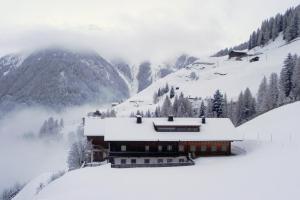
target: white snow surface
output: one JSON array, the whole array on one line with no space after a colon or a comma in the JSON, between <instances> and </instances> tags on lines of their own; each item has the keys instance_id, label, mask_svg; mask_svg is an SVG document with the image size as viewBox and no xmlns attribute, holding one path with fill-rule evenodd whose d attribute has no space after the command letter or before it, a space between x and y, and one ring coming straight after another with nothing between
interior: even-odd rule
<instances>
[{"instance_id":1,"label":"white snow surface","mask_svg":"<svg viewBox=\"0 0 300 200\"><path fill-rule=\"evenodd\" d=\"M85 121L85 127L84 134L87 136L104 136L104 140L109 141L225 141L242 140L241 135L237 134L236 130L229 118L207 118L205 124L201 124L201 119L197 118L174 118L174 122L168 122L166 118L143 118L141 124L137 124L135 118L122 117L118 118L104 118L106 119L88 117ZM157 132L154 128L153 123L160 125L167 125L171 124L176 125L196 125L200 126L200 132Z\"/></svg>"},{"instance_id":2,"label":"white snow surface","mask_svg":"<svg viewBox=\"0 0 300 200\"><path fill-rule=\"evenodd\" d=\"M234 143L233 150L236 154L235 156L213 157L203 157L196 159L196 165L184 167L158 168L146 168L114 169L108 164L97 167L85 168L72 171L48 185L36 195L19 198L20 193L15 199L22 200L60 200L71 199L75 200L90 199L121 199L125 200L129 199L133 200L138 199L150 200L157 199L165 199L180 200L184 199L237 200L264 200L268 199L277 200L287 199L292 200L298 200L300 196L299 184L300 176L300 160L299 156L300 150L300 140L298 128L300 108L300 102L289 104L269 112L239 127L238 131L248 139L242 142ZM31 183L30 183L23 189L29 193L31 192L27 190Z\"/></svg>"},{"instance_id":3,"label":"white snow surface","mask_svg":"<svg viewBox=\"0 0 300 200\"><path fill-rule=\"evenodd\" d=\"M249 60L254 56L242 58L242 61L237 61L233 59L228 60L228 56L220 57L214 57L202 58L187 67L170 74L163 78L156 81L144 90L133 96L123 103L114 108L119 116L129 116L131 112L135 112L138 110L146 112L148 109L153 112L157 105L153 104L153 94L168 83L170 86L179 87L179 89L175 90L176 94L183 92L185 96L196 97L200 97L204 98L213 96L216 90L218 89L227 94L228 99L236 99L241 91L249 87L254 94L254 96L257 91L260 83L264 76L269 77L272 72L279 73L282 68L284 59L285 59L288 53L300 53L300 39L287 44L282 38L282 34L273 42L271 42L263 48L257 47L247 52L250 54L257 54L260 59L259 61L250 63ZM193 79L189 76L193 71L197 75L198 79ZM158 104L162 105L164 96Z\"/></svg>"}]
</instances>

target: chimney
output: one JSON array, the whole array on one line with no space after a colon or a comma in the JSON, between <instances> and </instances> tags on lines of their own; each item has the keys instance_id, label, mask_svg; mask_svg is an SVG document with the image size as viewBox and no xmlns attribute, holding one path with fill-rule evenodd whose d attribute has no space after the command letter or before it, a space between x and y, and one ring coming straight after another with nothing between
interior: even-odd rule
<instances>
[{"instance_id":1,"label":"chimney","mask_svg":"<svg viewBox=\"0 0 300 200\"><path fill-rule=\"evenodd\" d=\"M202 124L205 124L206 123L206 119L205 116L202 116Z\"/></svg>"},{"instance_id":2,"label":"chimney","mask_svg":"<svg viewBox=\"0 0 300 200\"><path fill-rule=\"evenodd\" d=\"M142 122L142 116L140 115L136 115L136 122L137 124L141 124Z\"/></svg>"},{"instance_id":3,"label":"chimney","mask_svg":"<svg viewBox=\"0 0 300 200\"><path fill-rule=\"evenodd\" d=\"M168 121L170 121L170 122L174 121L174 119L173 115L169 115L168 117Z\"/></svg>"}]
</instances>

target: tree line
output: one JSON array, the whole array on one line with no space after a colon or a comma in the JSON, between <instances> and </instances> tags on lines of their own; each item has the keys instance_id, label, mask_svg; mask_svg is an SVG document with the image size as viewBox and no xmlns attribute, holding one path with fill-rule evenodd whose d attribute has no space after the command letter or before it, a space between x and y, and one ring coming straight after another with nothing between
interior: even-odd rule
<instances>
[{"instance_id":1,"label":"tree line","mask_svg":"<svg viewBox=\"0 0 300 200\"><path fill-rule=\"evenodd\" d=\"M272 17L262 22L261 27L259 28L251 34L248 43L248 49L251 49L257 46L263 46L269 42L270 40L274 41L281 31L283 34L283 39L288 42L300 36L300 26L299 22L300 12L300 5L295 8L291 8L287 10L284 14L279 14L279 13L274 17Z\"/></svg>"},{"instance_id":2,"label":"tree line","mask_svg":"<svg viewBox=\"0 0 300 200\"><path fill-rule=\"evenodd\" d=\"M262 46L266 45L270 41L274 41L279 35L282 31L283 39L287 42L289 42L300 36L300 5L296 6L298 7L288 9L284 14L279 13L272 17L263 21L258 29L252 32L253 33L249 36L249 40L243 43L232 48L226 48L219 51L212 56L216 57L228 55L231 50L243 50L247 49L249 50L253 48L258 46Z\"/></svg>"}]
</instances>

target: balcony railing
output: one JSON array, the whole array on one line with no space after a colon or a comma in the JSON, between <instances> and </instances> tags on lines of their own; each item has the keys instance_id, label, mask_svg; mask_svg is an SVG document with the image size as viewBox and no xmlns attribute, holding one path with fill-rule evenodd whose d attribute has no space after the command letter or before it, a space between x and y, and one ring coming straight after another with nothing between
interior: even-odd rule
<instances>
[{"instance_id":1,"label":"balcony railing","mask_svg":"<svg viewBox=\"0 0 300 200\"><path fill-rule=\"evenodd\" d=\"M129 168L146 167L168 167L185 166L190 166L195 164L193 160L189 160L185 162L167 163L157 163L151 164L153 163L143 164L111 164L111 167L114 168Z\"/></svg>"}]
</instances>

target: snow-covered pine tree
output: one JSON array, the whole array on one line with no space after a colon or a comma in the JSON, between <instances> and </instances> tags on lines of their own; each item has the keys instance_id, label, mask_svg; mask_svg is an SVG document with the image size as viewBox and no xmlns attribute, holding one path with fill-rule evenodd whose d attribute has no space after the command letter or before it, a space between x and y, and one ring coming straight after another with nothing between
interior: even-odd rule
<instances>
[{"instance_id":1,"label":"snow-covered pine tree","mask_svg":"<svg viewBox=\"0 0 300 200\"><path fill-rule=\"evenodd\" d=\"M165 99L162 106L161 111L162 116L165 117L170 116L168 115L172 114L172 104L168 95L166 95Z\"/></svg>"},{"instance_id":2,"label":"snow-covered pine tree","mask_svg":"<svg viewBox=\"0 0 300 200\"><path fill-rule=\"evenodd\" d=\"M235 105L236 103L232 100L228 103L227 108L227 117L231 119L232 123L235 124L235 115L234 117L235 111Z\"/></svg>"},{"instance_id":3,"label":"snow-covered pine tree","mask_svg":"<svg viewBox=\"0 0 300 200\"><path fill-rule=\"evenodd\" d=\"M158 93L156 92L154 92L153 97L153 102L154 104L158 103L159 99Z\"/></svg>"},{"instance_id":4,"label":"snow-covered pine tree","mask_svg":"<svg viewBox=\"0 0 300 200\"><path fill-rule=\"evenodd\" d=\"M179 105L179 102L178 97L176 94L173 104L173 115L177 117L177 113Z\"/></svg>"},{"instance_id":5,"label":"snow-covered pine tree","mask_svg":"<svg viewBox=\"0 0 300 200\"><path fill-rule=\"evenodd\" d=\"M278 80L278 76L277 73L273 73L270 75L269 82L267 91L266 100L267 108L268 110L276 108L278 106L279 96Z\"/></svg>"},{"instance_id":6,"label":"snow-covered pine tree","mask_svg":"<svg viewBox=\"0 0 300 200\"><path fill-rule=\"evenodd\" d=\"M299 22L299 16L297 12L294 12L289 20L290 20L288 24L289 24L285 33L286 33L286 39L288 42L296 38L297 36L298 38Z\"/></svg>"},{"instance_id":7,"label":"snow-covered pine tree","mask_svg":"<svg viewBox=\"0 0 300 200\"><path fill-rule=\"evenodd\" d=\"M161 89L159 87L157 94L158 98L159 97L163 95Z\"/></svg>"},{"instance_id":8,"label":"snow-covered pine tree","mask_svg":"<svg viewBox=\"0 0 300 200\"><path fill-rule=\"evenodd\" d=\"M207 116L206 115L205 111L206 113L206 109L203 99L201 102L199 113L199 117Z\"/></svg>"},{"instance_id":9,"label":"snow-covered pine tree","mask_svg":"<svg viewBox=\"0 0 300 200\"><path fill-rule=\"evenodd\" d=\"M158 106L155 108L154 117L161 117L161 111L160 106Z\"/></svg>"},{"instance_id":10,"label":"snow-covered pine tree","mask_svg":"<svg viewBox=\"0 0 300 200\"><path fill-rule=\"evenodd\" d=\"M244 115L243 111L244 105L244 96L243 92L241 92L238 98L238 102L237 100L234 112L234 124L237 125L241 124L244 120Z\"/></svg>"},{"instance_id":11,"label":"snow-covered pine tree","mask_svg":"<svg viewBox=\"0 0 300 200\"><path fill-rule=\"evenodd\" d=\"M146 113L145 117L150 118L152 117L150 110L148 109Z\"/></svg>"},{"instance_id":12,"label":"snow-covered pine tree","mask_svg":"<svg viewBox=\"0 0 300 200\"><path fill-rule=\"evenodd\" d=\"M177 113L177 117L185 117L185 109L183 104L181 102L178 107Z\"/></svg>"},{"instance_id":13,"label":"snow-covered pine tree","mask_svg":"<svg viewBox=\"0 0 300 200\"><path fill-rule=\"evenodd\" d=\"M275 18L275 19L272 25L272 36L271 36L273 41L278 37L279 31L279 25L280 21L279 23L280 18L277 14Z\"/></svg>"},{"instance_id":14,"label":"snow-covered pine tree","mask_svg":"<svg viewBox=\"0 0 300 200\"><path fill-rule=\"evenodd\" d=\"M252 94L249 88L246 88L245 92L244 93L243 99L242 114L242 119L247 121L251 119L256 113L255 106L255 98L253 98Z\"/></svg>"},{"instance_id":15,"label":"snow-covered pine tree","mask_svg":"<svg viewBox=\"0 0 300 200\"><path fill-rule=\"evenodd\" d=\"M212 98L208 98L206 99L207 103L206 116L209 117L216 117L214 116L213 107L213 99Z\"/></svg>"},{"instance_id":16,"label":"snow-covered pine tree","mask_svg":"<svg viewBox=\"0 0 300 200\"><path fill-rule=\"evenodd\" d=\"M223 97L224 103L223 101L223 106L222 111L223 109L222 117L228 117L228 105L227 96L228 95L224 94L224 99Z\"/></svg>"},{"instance_id":17,"label":"snow-covered pine tree","mask_svg":"<svg viewBox=\"0 0 300 200\"><path fill-rule=\"evenodd\" d=\"M168 93L169 91L169 86L167 82L166 85L164 89L164 93Z\"/></svg>"},{"instance_id":18,"label":"snow-covered pine tree","mask_svg":"<svg viewBox=\"0 0 300 200\"><path fill-rule=\"evenodd\" d=\"M172 99L175 95L175 91L173 86L172 85L170 92L170 99Z\"/></svg>"},{"instance_id":19,"label":"snow-covered pine tree","mask_svg":"<svg viewBox=\"0 0 300 200\"><path fill-rule=\"evenodd\" d=\"M257 97L257 109L258 113L262 113L266 111L267 109L267 99L266 101L267 95L267 87L268 89L267 81L266 77L264 77L259 87Z\"/></svg>"},{"instance_id":20,"label":"snow-covered pine tree","mask_svg":"<svg viewBox=\"0 0 300 200\"><path fill-rule=\"evenodd\" d=\"M292 94L295 100L300 100L300 56L297 60L296 65L295 65L293 74L292 79L293 86L292 90Z\"/></svg>"},{"instance_id":21,"label":"snow-covered pine tree","mask_svg":"<svg viewBox=\"0 0 300 200\"><path fill-rule=\"evenodd\" d=\"M291 92L293 84L292 83L292 79L293 73L297 58L296 56L291 56L293 55L289 53L287 57L284 61L284 65L281 71L280 76L280 80L279 82L280 86L280 90L284 96L283 97L289 101L291 100Z\"/></svg>"},{"instance_id":22,"label":"snow-covered pine tree","mask_svg":"<svg viewBox=\"0 0 300 200\"><path fill-rule=\"evenodd\" d=\"M223 112L223 105L224 101L223 96L219 90L217 90L214 95L213 100L213 107L212 111L214 112L216 117L218 118L222 116Z\"/></svg>"},{"instance_id":23,"label":"snow-covered pine tree","mask_svg":"<svg viewBox=\"0 0 300 200\"><path fill-rule=\"evenodd\" d=\"M131 112L130 115L131 118L135 117L135 113L133 112Z\"/></svg>"}]
</instances>

